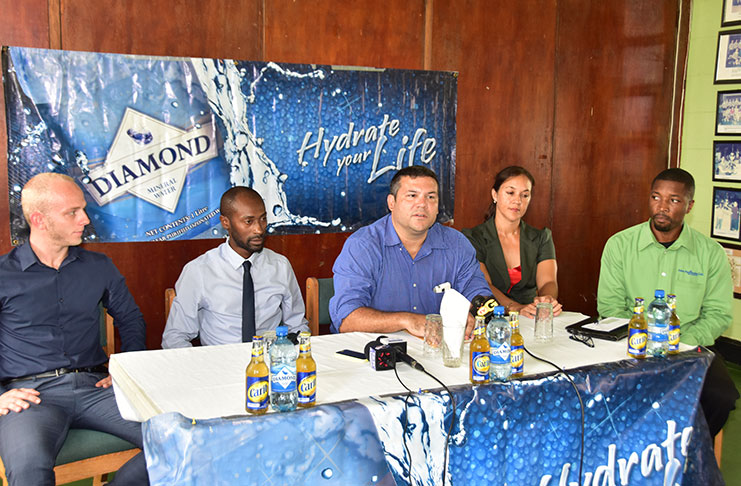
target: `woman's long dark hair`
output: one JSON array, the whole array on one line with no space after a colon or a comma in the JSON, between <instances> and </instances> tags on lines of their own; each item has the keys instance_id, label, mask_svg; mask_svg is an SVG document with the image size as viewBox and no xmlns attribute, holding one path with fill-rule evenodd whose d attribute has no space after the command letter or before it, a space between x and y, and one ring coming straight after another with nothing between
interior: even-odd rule
<instances>
[{"instance_id":1,"label":"woman's long dark hair","mask_svg":"<svg viewBox=\"0 0 741 486\"><path fill-rule=\"evenodd\" d=\"M531 190L535 185L535 180L531 173L521 166L510 166L503 169L496 174L492 189L497 192L503 183L510 178L524 175L531 181ZM496 211L496 204L493 199L485 215L485 221L494 216Z\"/></svg>"}]
</instances>

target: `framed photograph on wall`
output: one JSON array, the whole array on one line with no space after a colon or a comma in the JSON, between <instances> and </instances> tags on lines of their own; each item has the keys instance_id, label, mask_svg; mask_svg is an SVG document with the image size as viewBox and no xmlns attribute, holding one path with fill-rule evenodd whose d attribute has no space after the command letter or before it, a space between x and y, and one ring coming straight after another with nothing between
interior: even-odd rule
<instances>
[{"instance_id":1,"label":"framed photograph on wall","mask_svg":"<svg viewBox=\"0 0 741 486\"><path fill-rule=\"evenodd\" d=\"M714 187L713 192L713 202L712 219L711 236L717 238L723 238L741 241L740 221L741 217L741 189L722 187Z\"/></svg>"},{"instance_id":2,"label":"framed photograph on wall","mask_svg":"<svg viewBox=\"0 0 741 486\"><path fill-rule=\"evenodd\" d=\"M719 32L718 37L715 76L715 84L728 83L736 83L741 82L741 29L735 30Z\"/></svg>"},{"instance_id":3,"label":"framed photograph on wall","mask_svg":"<svg viewBox=\"0 0 741 486\"><path fill-rule=\"evenodd\" d=\"M741 90L731 90L729 91L719 91L717 96L716 115L716 126L715 135L736 135L741 134Z\"/></svg>"},{"instance_id":4,"label":"framed photograph on wall","mask_svg":"<svg viewBox=\"0 0 741 486\"><path fill-rule=\"evenodd\" d=\"M735 299L741 299L741 246L727 243L720 243L724 248L729 260L731 267L731 272L734 290L733 289Z\"/></svg>"},{"instance_id":5,"label":"framed photograph on wall","mask_svg":"<svg viewBox=\"0 0 741 486\"><path fill-rule=\"evenodd\" d=\"M722 181L741 182L741 140L736 141L713 141L713 172L712 181Z\"/></svg>"},{"instance_id":6,"label":"framed photograph on wall","mask_svg":"<svg viewBox=\"0 0 741 486\"><path fill-rule=\"evenodd\" d=\"M741 0L723 0L723 9L722 13L721 26L724 27L736 25L741 25Z\"/></svg>"}]
</instances>

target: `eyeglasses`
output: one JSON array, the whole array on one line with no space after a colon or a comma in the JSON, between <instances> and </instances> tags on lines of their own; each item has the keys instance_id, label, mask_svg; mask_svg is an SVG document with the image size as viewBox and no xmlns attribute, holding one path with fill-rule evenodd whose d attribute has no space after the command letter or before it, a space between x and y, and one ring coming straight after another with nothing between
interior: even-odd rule
<instances>
[{"instance_id":1,"label":"eyeglasses","mask_svg":"<svg viewBox=\"0 0 741 486\"><path fill-rule=\"evenodd\" d=\"M595 347L594 346L594 343L591 336L579 333L574 333L569 335L570 339L575 341L580 342L591 348Z\"/></svg>"}]
</instances>

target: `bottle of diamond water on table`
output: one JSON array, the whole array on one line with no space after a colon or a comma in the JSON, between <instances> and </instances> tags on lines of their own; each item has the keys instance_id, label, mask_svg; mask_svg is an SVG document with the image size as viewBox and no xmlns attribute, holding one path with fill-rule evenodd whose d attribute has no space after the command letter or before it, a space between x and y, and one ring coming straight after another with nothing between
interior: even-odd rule
<instances>
[{"instance_id":1,"label":"bottle of diamond water on table","mask_svg":"<svg viewBox=\"0 0 741 486\"><path fill-rule=\"evenodd\" d=\"M519 329L519 312L515 311L509 311L509 320L511 331L511 350L510 354L511 372L511 378L519 378L523 376L524 370L524 341Z\"/></svg>"},{"instance_id":2,"label":"bottle of diamond water on table","mask_svg":"<svg viewBox=\"0 0 741 486\"><path fill-rule=\"evenodd\" d=\"M298 406L306 408L314 406L316 402L316 363L311 354L311 343L310 341L311 333L304 331L299 334L299 356L296 362L298 397Z\"/></svg>"},{"instance_id":3,"label":"bottle of diamond water on table","mask_svg":"<svg viewBox=\"0 0 741 486\"><path fill-rule=\"evenodd\" d=\"M270 381L271 385L270 402L272 407L277 411L282 412L295 410L297 405L298 397L296 382L296 360L298 354L294 345L287 337L287 326L277 326L276 333L277 338L270 351L270 367L271 377Z\"/></svg>"},{"instance_id":4,"label":"bottle of diamond water on table","mask_svg":"<svg viewBox=\"0 0 741 486\"><path fill-rule=\"evenodd\" d=\"M665 291L658 288L655 292L655 299L648 305L647 319L648 331L647 356L652 357L665 357L668 350L668 334L671 316L671 310L665 299Z\"/></svg>"},{"instance_id":5,"label":"bottle of diamond water on table","mask_svg":"<svg viewBox=\"0 0 741 486\"><path fill-rule=\"evenodd\" d=\"M644 300L641 298L635 298L634 314L629 322L629 329L627 353L630 357L641 359L646 358L646 350L648 337L647 334L647 323L644 316L643 304Z\"/></svg>"},{"instance_id":6,"label":"bottle of diamond water on table","mask_svg":"<svg viewBox=\"0 0 741 486\"><path fill-rule=\"evenodd\" d=\"M267 412L269 383L269 371L264 359L264 350L265 348L263 338L259 336L254 336L252 342L252 358L246 370L246 412L253 414L263 414Z\"/></svg>"},{"instance_id":7,"label":"bottle of diamond water on table","mask_svg":"<svg viewBox=\"0 0 741 486\"><path fill-rule=\"evenodd\" d=\"M510 351L511 349L511 331L509 322L504 317L504 306L496 306L493 313L494 317L489 322L487 328L487 337L489 341L490 349L490 381L506 381L509 377L511 373Z\"/></svg>"},{"instance_id":8,"label":"bottle of diamond water on table","mask_svg":"<svg viewBox=\"0 0 741 486\"><path fill-rule=\"evenodd\" d=\"M672 312L668 332L668 354L673 355L679 353L679 345L681 333L680 321L676 313L676 295L670 293L667 297L667 302Z\"/></svg>"},{"instance_id":9,"label":"bottle of diamond water on table","mask_svg":"<svg viewBox=\"0 0 741 486\"><path fill-rule=\"evenodd\" d=\"M470 346L470 370L469 379L472 384L484 384L489 382L490 358L489 352L490 348L488 340L486 336L486 325L484 316L476 315L473 337Z\"/></svg>"}]
</instances>

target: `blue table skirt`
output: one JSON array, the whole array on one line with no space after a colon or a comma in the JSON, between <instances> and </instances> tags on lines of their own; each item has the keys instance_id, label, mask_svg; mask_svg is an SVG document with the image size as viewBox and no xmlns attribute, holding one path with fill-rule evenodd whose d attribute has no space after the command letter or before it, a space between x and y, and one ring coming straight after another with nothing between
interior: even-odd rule
<instances>
[{"instance_id":1,"label":"blue table skirt","mask_svg":"<svg viewBox=\"0 0 741 486\"><path fill-rule=\"evenodd\" d=\"M379 397L322 406L290 413L193 421L176 413L158 415L144 424L145 451L152 485L268 485L285 484L308 485L441 484L445 465L448 485L500 484L549 486L638 484L643 485L709 485L724 484L712 452L711 441L698 399L711 353L691 351L663 360L629 360L591 366L568 371L580 391L585 411L585 447L582 481L577 483L580 453L581 409L574 387L560 374L542 375L503 384L451 388L456 406L447 465L444 460L445 436L453 417L450 395L439 390L414 394L407 402L406 396Z\"/></svg>"}]
</instances>

